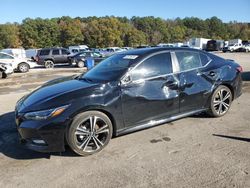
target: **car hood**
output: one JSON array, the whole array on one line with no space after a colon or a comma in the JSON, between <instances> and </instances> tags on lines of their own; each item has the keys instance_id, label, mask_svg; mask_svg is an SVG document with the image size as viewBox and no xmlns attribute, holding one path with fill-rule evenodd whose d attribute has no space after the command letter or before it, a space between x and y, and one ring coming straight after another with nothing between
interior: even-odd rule
<instances>
[{"instance_id":1,"label":"car hood","mask_svg":"<svg viewBox=\"0 0 250 188\"><path fill-rule=\"evenodd\" d=\"M19 112L24 112L36 110L40 110L52 107L50 108L64 105L68 103L75 98L84 96L89 95L99 89L98 89L101 84L99 83L93 83L82 80L76 79L75 78L75 77L70 76L72 77L65 77L53 80L46 83L41 86L26 96L24 97L18 102L16 107Z\"/></svg>"}]
</instances>

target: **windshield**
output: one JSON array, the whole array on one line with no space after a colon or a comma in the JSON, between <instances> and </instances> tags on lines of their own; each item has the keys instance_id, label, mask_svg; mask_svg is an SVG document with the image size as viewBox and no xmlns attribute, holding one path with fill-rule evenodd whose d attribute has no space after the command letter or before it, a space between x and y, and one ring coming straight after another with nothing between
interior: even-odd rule
<instances>
[{"instance_id":1,"label":"windshield","mask_svg":"<svg viewBox=\"0 0 250 188\"><path fill-rule=\"evenodd\" d=\"M98 81L117 81L127 70L130 66L131 62L139 56L135 55L128 55L120 54L116 54L104 60L92 69L85 74L83 75L81 79L93 80Z\"/></svg>"}]
</instances>

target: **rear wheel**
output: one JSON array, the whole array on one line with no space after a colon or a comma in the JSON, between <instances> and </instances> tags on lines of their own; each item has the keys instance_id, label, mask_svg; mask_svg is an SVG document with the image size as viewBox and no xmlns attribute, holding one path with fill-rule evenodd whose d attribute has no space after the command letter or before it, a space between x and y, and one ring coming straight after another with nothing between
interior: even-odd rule
<instances>
[{"instance_id":1,"label":"rear wheel","mask_svg":"<svg viewBox=\"0 0 250 188\"><path fill-rule=\"evenodd\" d=\"M29 71L29 65L26 63L20 63L18 66L18 71L24 73Z\"/></svg>"},{"instance_id":2,"label":"rear wheel","mask_svg":"<svg viewBox=\"0 0 250 188\"><path fill-rule=\"evenodd\" d=\"M46 60L45 63L45 68L49 69L50 68L54 68L54 62L51 60Z\"/></svg>"},{"instance_id":3,"label":"rear wheel","mask_svg":"<svg viewBox=\"0 0 250 188\"><path fill-rule=\"evenodd\" d=\"M232 94L231 90L227 87L223 85L221 85L215 90L211 98L210 105L210 107L209 114L214 117L220 117L226 114L230 108L231 107L232 99Z\"/></svg>"},{"instance_id":4,"label":"rear wheel","mask_svg":"<svg viewBox=\"0 0 250 188\"><path fill-rule=\"evenodd\" d=\"M98 152L102 150L109 142L112 136L112 124L108 116L101 112L97 111L87 111L76 116L68 130L66 137L68 143L71 149L76 153L83 156L90 155Z\"/></svg>"}]
</instances>

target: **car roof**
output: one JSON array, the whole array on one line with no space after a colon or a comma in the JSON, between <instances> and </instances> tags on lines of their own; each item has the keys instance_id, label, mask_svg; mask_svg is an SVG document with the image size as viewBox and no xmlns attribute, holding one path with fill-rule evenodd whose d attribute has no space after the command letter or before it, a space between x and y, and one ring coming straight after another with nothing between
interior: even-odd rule
<instances>
[{"instance_id":1,"label":"car roof","mask_svg":"<svg viewBox=\"0 0 250 188\"><path fill-rule=\"evenodd\" d=\"M145 48L135 49L127 51L120 52L119 54L130 55L134 55L145 56L155 53L163 51L180 51L178 50L183 51L181 50L189 51L200 52L204 52L202 51L197 49L182 47L151 47L149 48Z\"/></svg>"}]
</instances>

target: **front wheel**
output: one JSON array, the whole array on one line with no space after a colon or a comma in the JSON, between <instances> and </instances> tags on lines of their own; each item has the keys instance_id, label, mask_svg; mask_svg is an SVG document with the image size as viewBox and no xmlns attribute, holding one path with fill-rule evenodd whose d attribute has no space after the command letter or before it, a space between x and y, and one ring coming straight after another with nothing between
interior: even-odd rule
<instances>
[{"instance_id":1,"label":"front wheel","mask_svg":"<svg viewBox=\"0 0 250 188\"><path fill-rule=\"evenodd\" d=\"M29 71L29 65L26 63L20 63L18 66L18 71L24 73Z\"/></svg>"},{"instance_id":2,"label":"front wheel","mask_svg":"<svg viewBox=\"0 0 250 188\"><path fill-rule=\"evenodd\" d=\"M109 142L112 136L113 130L112 123L108 117L108 116L101 112L97 111L88 111L77 115L74 119L72 123L67 132L66 138L69 145L72 150L79 155L80 155L84 156L93 154L98 152L102 150Z\"/></svg>"},{"instance_id":3,"label":"front wheel","mask_svg":"<svg viewBox=\"0 0 250 188\"><path fill-rule=\"evenodd\" d=\"M82 68L84 67L84 62L83 61L79 61L77 64L77 67Z\"/></svg>"},{"instance_id":4,"label":"front wheel","mask_svg":"<svg viewBox=\"0 0 250 188\"><path fill-rule=\"evenodd\" d=\"M232 94L231 90L227 87L223 85L221 85L215 90L211 98L210 105L210 107L209 114L214 117L220 117L226 114L230 108L231 107L232 99Z\"/></svg>"}]
</instances>

